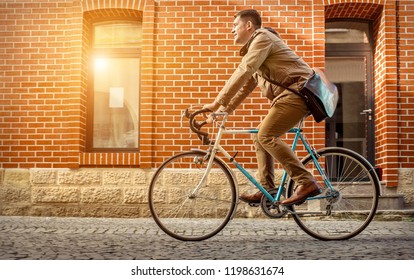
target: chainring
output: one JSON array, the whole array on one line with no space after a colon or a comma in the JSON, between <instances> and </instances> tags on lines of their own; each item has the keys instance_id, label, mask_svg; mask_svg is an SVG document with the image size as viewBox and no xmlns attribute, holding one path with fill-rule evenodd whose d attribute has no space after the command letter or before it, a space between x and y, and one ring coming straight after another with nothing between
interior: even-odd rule
<instances>
[{"instance_id":1,"label":"chainring","mask_svg":"<svg viewBox=\"0 0 414 280\"><path fill-rule=\"evenodd\" d=\"M287 212L285 208L281 208L280 203L278 202L273 203L264 195L263 194L260 205L265 215L271 218L280 218L284 216ZM273 189L268 192L274 197L275 197L278 191L278 189Z\"/></svg>"}]
</instances>

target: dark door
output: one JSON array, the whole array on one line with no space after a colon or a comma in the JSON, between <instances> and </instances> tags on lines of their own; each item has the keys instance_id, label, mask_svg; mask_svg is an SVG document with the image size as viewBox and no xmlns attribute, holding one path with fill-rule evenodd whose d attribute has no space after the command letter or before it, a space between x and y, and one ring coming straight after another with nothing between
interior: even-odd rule
<instances>
[{"instance_id":1,"label":"dark door","mask_svg":"<svg viewBox=\"0 0 414 280\"><path fill-rule=\"evenodd\" d=\"M326 120L326 145L344 147L355 151L366 157L373 165L375 160L374 123L374 110L372 76L372 52L368 38L369 24L364 22L359 25L347 22L341 22L340 29L337 24L327 28L326 61L325 69L328 78L338 87L339 93L338 107L333 118ZM359 28L355 30L356 25Z\"/></svg>"}]
</instances>

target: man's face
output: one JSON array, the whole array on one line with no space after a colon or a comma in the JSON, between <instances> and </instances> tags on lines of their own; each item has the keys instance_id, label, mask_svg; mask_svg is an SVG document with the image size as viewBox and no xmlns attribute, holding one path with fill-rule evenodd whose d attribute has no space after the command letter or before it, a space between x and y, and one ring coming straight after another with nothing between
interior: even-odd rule
<instances>
[{"instance_id":1,"label":"man's face","mask_svg":"<svg viewBox=\"0 0 414 280\"><path fill-rule=\"evenodd\" d=\"M247 43L251 36L252 32L252 23L249 21L245 22L239 18L239 16L234 19L232 33L234 37L234 42L237 44L241 44L243 45Z\"/></svg>"}]
</instances>

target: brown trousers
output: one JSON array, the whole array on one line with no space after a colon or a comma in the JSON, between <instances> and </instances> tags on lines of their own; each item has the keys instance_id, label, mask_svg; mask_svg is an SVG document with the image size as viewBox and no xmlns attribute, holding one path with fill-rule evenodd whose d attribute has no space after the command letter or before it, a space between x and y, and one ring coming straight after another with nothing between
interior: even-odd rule
<instances>
[{"instance_id":1,"label":"brown trousers","mask_svg":"<svg viewBox=\"0 0 414 280\"><path fill-rule=\"evenodd\" d=\"M258 165L258 171L259 181L264 188L269 189L275 187L274 178L274 158L279 162L296 184L303 184L308 182L314 180L313 174L309 173L291 149L292 148L279 138L297 124L309 111L303 98L293 93L286 91L273 103L267 115L260 124L258 134L254 136L253 140L256 148L256 153Z\"/></svg>"}]
</instances>

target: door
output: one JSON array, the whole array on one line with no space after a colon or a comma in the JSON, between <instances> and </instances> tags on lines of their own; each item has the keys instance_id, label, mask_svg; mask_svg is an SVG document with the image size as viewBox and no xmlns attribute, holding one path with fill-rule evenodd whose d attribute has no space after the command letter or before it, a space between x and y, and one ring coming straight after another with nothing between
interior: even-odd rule
<instances>
[{"instance_id":1,"label":"door","mask_svg":"<svg viewBox=\"0 0 414 280\"><path fill-rule=\"evenodd\" d=\"M351 29L344 28L340 29L336 25L331 34L336 33L347 34L344 40L337 40L341 36L336 36L334 42L327 40L326 49L326 60L325 69L328 79L338 87L339 95L338 106L333 118L326 120L326 146L335 146L348 148L361 154L373 164L375 160L374 123L374 110L372 78L372 54L369 43L365 42L363 31L358 30L363 34L355 35L358 39L351 39L350 33L356 33L352 28L356 27L353 24ZM353 40L362 40L362 42L356 42Z\"/></svg>"}]
</instances>

